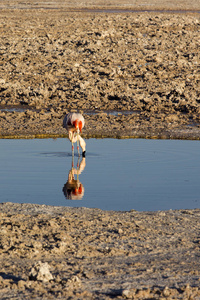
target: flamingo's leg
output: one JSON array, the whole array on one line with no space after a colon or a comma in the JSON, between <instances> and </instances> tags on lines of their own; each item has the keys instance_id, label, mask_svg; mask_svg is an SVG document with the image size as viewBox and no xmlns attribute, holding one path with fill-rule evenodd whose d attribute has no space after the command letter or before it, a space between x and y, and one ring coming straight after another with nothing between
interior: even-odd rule
<instances>
[{"instance_id":1,"label":"flamingo's leg","mask_svg":"<svg viewBox=\"0 0 200 300\"><path fill-rule=\"evenodd\" d=\"M75 141L73 132L69 131L69 140L71 141L72 149L72 167L74 167L74 145Z\"/></svg>"},{"instance_id":2,"label":"flamingo's leg","mask_svg":"<svg viewBox=\"0 0 200 300\"><path fill-rule=\"evenodd\" d=\"M77 166L77 181L78 179L79 172L80 166L80 156L78 157Z\"/></svg>"},{"instance_id":3,"label":"flamingo's leg","mask_svg":"<svg viewBox=\"0 0 200 300\"><path fill-rule=\"evenodd\" d=\"M80 158L79 145L79 127L77 130L77 147L78 155Z\"/></svg>"},{"instance_id":4,"label":"flamingo's leg","mask_svg":"<svg viewBox=\"0 0 200 300\"><path fill-rule=\"evenodd\" d=\"M72 167L74 167L74 146L72 142Z\"/></svg>"}]
</instances>

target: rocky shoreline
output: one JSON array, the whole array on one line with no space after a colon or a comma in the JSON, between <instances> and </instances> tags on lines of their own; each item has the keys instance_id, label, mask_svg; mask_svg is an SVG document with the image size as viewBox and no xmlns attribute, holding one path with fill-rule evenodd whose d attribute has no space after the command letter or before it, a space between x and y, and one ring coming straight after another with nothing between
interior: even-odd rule
<instances>
[{"instance_id":1,"label":"rocky shoreline","mask_svg":"<svg viewBox=\"0 0 200 300\"><path fill-rule=\"evenodd\" d=\"M44 19L44 9L23 9L19 10L3 9L0 24L2 32L1 36L0 93L0 137L46 137L67 135L62 126L63 116L70 111L81 111L86 119L86 125L83 133L85 137L117 137L121 138L130 137L200 139L200 97L199 82L200 74L199 39L200 17L198 13L161 13L155 12L121 13L69 12L62 9L50 10L46 9Z\"/></svg>"},{"instance_id":2,"label":"rocky shoreline","mask_svg":"<svg viewBox=\"0 0 200 300\"><path fill-rule=\"evenodd\" d=\"M41 205L4 203L0 205L0 220L1 224L0 237L0 258L1 262L0 281L0 299L7 299L156 299L199 299L200 295L199 282L200 278L199 251L199 225L200 209L151 212L138 212L133 210L126 212L103 211L99 209L56 207Z\"/></svg>"}]
</instances>

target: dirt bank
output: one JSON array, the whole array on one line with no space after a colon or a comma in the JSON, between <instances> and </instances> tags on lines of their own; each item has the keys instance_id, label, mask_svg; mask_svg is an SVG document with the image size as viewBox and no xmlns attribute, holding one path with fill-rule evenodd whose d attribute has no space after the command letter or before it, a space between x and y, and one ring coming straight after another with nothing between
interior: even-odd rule
<instances>
[{"instance_id":1,"label":"dirt bank","mask_svg":"<svg viewBox=\"0 0 200 300\"><path fill-rule=\"evenodd\" d=\"M199 282L200 278L199 249L199 243L200 229L199 224L200 210L186 210L159 212L139 212L135 211L123 212L102 211L98 209L55 207L24 204L14 204L9 203L0 205L0 220L1 224L0 239L0 261L1 265L0 278L0 299L126 299L199 299L200 295ZM33 267L37 262L43 276L33 278L29 275L33 273ZM46 262L49 269L44 272L40 266Z\"/></svg>"},{"instance_id":2,"label":"dirt bank","mask_svg":"<svg viewBox=\"0 0 200 300\"><path fill-rule=\"evenodd\" d=\"M196 13L161 13L155 12L127 13L115 13L75 12L64 9L26 9L22 9L1 9L0 64L0 136L33 136L38 135L45 136L66 134L62 126L62 119L66 113L77 109L83 113L86 119L85 136L136 137L189 138L199 139L200 135L200 95L199 82L200 74L199 55L200 41L199 37L200 23L200 15ZM35 2L30 0L29 4L35 7ZM50 1L45 5L54 3Z\"/></svg>"}]
</instances>

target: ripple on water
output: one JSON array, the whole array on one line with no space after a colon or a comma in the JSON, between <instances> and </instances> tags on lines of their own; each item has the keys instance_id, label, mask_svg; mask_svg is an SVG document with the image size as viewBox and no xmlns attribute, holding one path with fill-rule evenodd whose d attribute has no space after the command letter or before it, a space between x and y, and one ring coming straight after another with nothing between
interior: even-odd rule
<instances>
[{"instance_id":1,"label":"ripple on water","mask_svg":"<svg viewBox=\"0 0 200 300\"><path fill-rule=\"evenodd\" d=\"M0 159L1 163L0 176L1 201L44 204L50 205L95 207L110 210L126 210L135 209L141 211L148 211L172 209L200 208L200 188L199 184L200 164L199 154L200 150L200 141L126 139L125 140L109 139L92 139L86 140L87 144L86 158L78 158L77 151L73 162L71 152L71 143L66 139L60 138L55 140L51 139L29 140L0 140ZM74 181L70 181L73 176Z\"/></svg>"}]
</instances>

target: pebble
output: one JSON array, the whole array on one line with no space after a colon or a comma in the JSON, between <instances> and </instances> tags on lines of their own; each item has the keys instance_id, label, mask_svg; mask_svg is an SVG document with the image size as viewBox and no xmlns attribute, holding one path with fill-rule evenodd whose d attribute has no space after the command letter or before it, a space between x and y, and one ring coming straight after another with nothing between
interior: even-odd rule
<instances>
[{"instance_id":1,"label":"pebble","mask_svg":"<svg viewBox=\"0 0 200 300\"><path fill-rule=\"evenodd\" d=\"M29 279L31 280L35 280L40 281L47 282L54 279L53 278L53 277L49 270L50 266L49 267L48 263L43 263L40 261L36 263L35 263L31 270L29 274Z\"/></svg>"}]
</instances>

